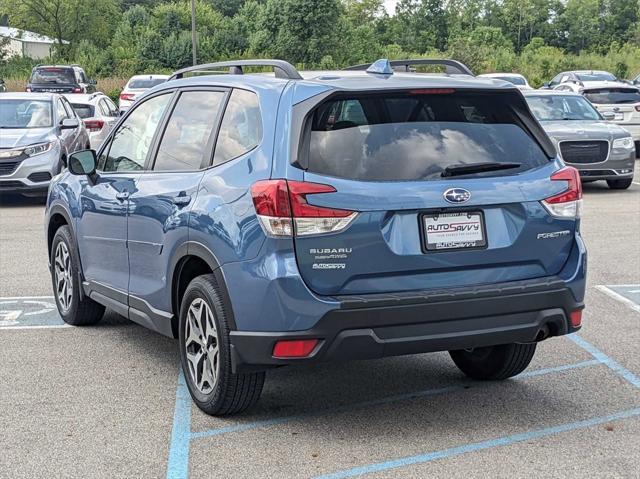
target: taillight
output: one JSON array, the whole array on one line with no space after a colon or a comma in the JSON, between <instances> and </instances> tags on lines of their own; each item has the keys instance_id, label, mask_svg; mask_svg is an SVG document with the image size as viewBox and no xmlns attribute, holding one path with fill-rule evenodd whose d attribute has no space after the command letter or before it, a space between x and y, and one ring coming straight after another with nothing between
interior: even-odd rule
<instances>
[{"instance_id":1,"label":"taillight","mask_svg":"<svg viewBox=\"0 0 640 479\"><path fill-rule=\"evenodd\" d=\"M27 92L31 92L31 88L30 87L26 87L25 90Z\"/></svg>"},{"instance_id":2,"label":"taillight","mask_svg":"<svg viewBox=\"0 0 640 479\"><path fill-rule=\"evenodd\" d=\"M282 340L277 342L274 347L272 355L276 358L305 358L311 355L319 341L316 339L306 339L302 340Z\"/></svg>"},{"instance_id":3,"label":"taillight","mask_svg":"<svg viewBox=\"0 0 640 479\"><path fill-rule=\"evenodd\" d=\"M82 93L82 89L78 87L74 87L72 92L75 93Z\"/></svg>"},{"instance_id":4,"label":"taillight","mask_svg":"<svg viewBox=\"0 0 640 479\"><path fill-rule=\"evenodd\" d=\"M581 213L582 197L582 187L580 177L578 170L572 167L567 166L551 175L550 179L553 181L567 181L567 189L560 193L548 198L544 199L542 203L549 213L553 216L561 218L579 218Z\"/></svg>"},{"instance_id":5,"label":"taillight","mask_svg":"<svg viewBox=\"0 0 640 479\"><path fill-rule=\"evenodd\" d=\"M635 110L638 112L640 112L640 104L635 106Z\"/></svg>"},{"instance_id":6,"label":"taillight","mask_svg":"<svg viewBox=\"0 0 640 479\"><path fill-rule=\"evenodd\" d=\"M338 232L347 227L358 214L353 211L315 206L307 202L307 195L326 193L331 193L337 191L332 186L314 183L282 180L284 179L258 181L252 185L251 192L255 208L262 227L267 235L279 237L296 235L300 236Z\"/></svg>"},{"instance_id":7,"label":"taillight","mask_svg":"<svg viewBox=\"0 0 640 479\"><path fill-rule=\"evenodd\" d=\"M119 97L121 99L119 100L131 101L133 100L135 95L130 93L121 93Z\"/></svg>"},{"instance_id":8,"label":"taillight","mask_svg":"<svg viewBox=\"0 0 640 479\"><path fill-rule=\"evenodd\" d=\"M104 124L104 121L100 120L84 120L84 124L87 129L91 132L94 132L99 131L103 128Z\"/></svg>"},{"instance_id":9,"label":"taillight","mask_svg":"<svg viewBox=\"0 0 640 479\"><path fill-rule=\"evenodd\" d=\"M581 326L582 318L582 310L575 310L570 313L570 322L572 327L576 328Z\"/></svg>"}]
</instances>

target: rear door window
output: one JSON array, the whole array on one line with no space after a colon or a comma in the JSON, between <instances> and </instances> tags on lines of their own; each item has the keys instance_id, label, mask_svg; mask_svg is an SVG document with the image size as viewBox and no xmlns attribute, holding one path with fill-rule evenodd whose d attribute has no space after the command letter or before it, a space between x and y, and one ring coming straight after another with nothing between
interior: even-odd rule
<instances>
[{"instance_id":1,"label":"rear door window","mask_svg":"<svg viewBox=\"0 0 640 479\"><path fill-rule=\"evenodd\" d=\"M225 93L220 91L188 91L181 94L168 122L159 146L154 167L155 171L169 171L197 170L209 164L211 157L211 150L213 145L212 134Z\"/></svg>"},{"instance_id":2,"label":"rear door window","mask_svg":"<svg viewBox=\"0 0 640 479\"><path fill-rule=\"evenodd\" d=\"M218 165L247 153L256 147L261 142L263 129L258 97L255 93L239 89L234 89L230 97L219 132L214 155L214 165Z\"/></svg>"},{"instance_id":3,"label":"rear door window","mask_svg":"<svg viewBox=\"0 0 640 479\"><path fill-rule=\"evenodd\" d=\"M324 102L312 113L307 164L310 172L356 180L377 181L436 180L441 178L445 168L478 163L516 163L521 166L504 170L476 173L472 176L495 176L512 175L548 163L549 159L535 139L525 130L510 104L514 96L492 93L455 92L451 90L443 90L435 94L419 90L382 95L366 94L335 98Z\"/></svg>"},{"instance_id":4,"label":"rear door window","mask_svg":"<svg viewBox=\"0 0 640 479\"><path fill-rule=\"evenodd\" d=\"M74 103L72 105L75 111L80 118L83 119L89 118L94 116L94 107L89 104L84 104Z\"/></svg>"},{"instance_id":5,"label":"rear door window","mask_svg":"<svg viewBox=\"0 0 640 479\"><path fill-rule=\"evenodd\" d=\"M604 88L602 89L593 89L584 91L585 97L594 104L627 104L640 103L640 91L636 88Z\"/></svg>"}]
</instances>

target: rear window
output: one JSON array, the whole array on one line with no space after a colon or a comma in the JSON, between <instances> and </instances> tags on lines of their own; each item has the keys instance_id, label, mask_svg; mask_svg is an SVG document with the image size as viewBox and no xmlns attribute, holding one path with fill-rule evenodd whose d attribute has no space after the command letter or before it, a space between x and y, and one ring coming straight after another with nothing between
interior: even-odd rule
<instances>
[{"instance_id":1,"label":"rear window","mask_svg":"<svg viewBox=\"0 0 640 479\"><path fill-rule=\"evenodd\" d=\"M615 104L636 103L640 103L640 90L633 88L605 88L601 89L584 90L585 97L594 104Z\"/></svg>"},{"instance_id":2,"label":"rear window","mask_svg":"<svg viewBox=\"0 0 640 479\"><path fill-rule=\"evenodd\" d=\"M31 76L30 83L72 84L76 83L73 70L69 68L48 67L46 68L39 68L34 71Z\"/></svg>"},{"instance_id":3,"label":"rear window","mask_svg":"<svg viewBox=\"0 0 640 479\"><path fill-rule=\"evenodd\" d=\"M525 79L521 77L517 76L495 76L492 78L494 78L509 82L515 85L524 86L526 85Z\"/></svg>"},{"instance_id":4,"label":"rear window","mask_svg":"<svg viewBox=\"0 0 640 479\"><path fill-rule=\"evenodd\" d=\"M133 79L128 83L128 88L133 89L149 89L158 85L165 82L166 80L162 78L158 78L154 79Z\"/></svg>"},{"instance_id":5,"label":"rear window","mask_svg":"<svg viewBox=\"0 0 640 479\"><path fill-rule=\"evenodd\" d=\"M76 113L81 119L90 118L94 116L94 106L87 104L82 104L72 103L73 108Z\"/></svg>"},{"instance_id":6,"label":"rear window","mask_svg":"<svg viewBox=\"0 0 640 479\"><path fill-rule=\"evenodd\" d=\"M575 76L581 81L615 81L616 77L612 74L607 72L592 72L588 73L579 73Z\"/></svg>"},{"instance_id":7,"label":"rear window","mask_svg":"<svg viewBox=\"0 0 640 479\"><path fill-rule=\"evenodd\" d=\"M469 174L465 176L493 176L512 175L528 169L546 164L549 160L536 140L525 131L510 103L514 97L510 94L459 92L444 90L437 94L425 93L421 90L383 95L373 94L335 98L322 103L312 114L308 144L308 169L317 173L344 178L371 181L439 180L446 168L477 163L519 163L519 167L502 170Z\"/></svg>"}]
</instances>

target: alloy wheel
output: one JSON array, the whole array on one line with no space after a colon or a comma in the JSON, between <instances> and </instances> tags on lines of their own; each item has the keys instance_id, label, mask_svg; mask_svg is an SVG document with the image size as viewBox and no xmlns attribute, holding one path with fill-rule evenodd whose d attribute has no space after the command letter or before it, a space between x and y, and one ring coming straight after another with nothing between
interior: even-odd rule
<instances>
[{"instance_id":1,"label":"alloy wheel","mask_svg":"<svg viewBox=\"0 0 640 479\"><path fill-rule=\"evenodd\" d=\"M62 241L57 244L54 259L54 266L56 290L56 296L63 313L68 312L71 306L73 295L73 285L71 263L71 257L67 245Z\"/></svg>"},{"instance_id":2,"label":"alloy wheel","mask_svg":"<svg viewBox=\"0 0 640 479\"><path fill-rule=\"evenodd\" d=\"M201 298L195 298L189 306L185 326L185 345L187 364L192 381L201 393L208 394L214 389L219 375L219 345L217 331L212 311L208 304Z\"/></svg>"}]
</instances>

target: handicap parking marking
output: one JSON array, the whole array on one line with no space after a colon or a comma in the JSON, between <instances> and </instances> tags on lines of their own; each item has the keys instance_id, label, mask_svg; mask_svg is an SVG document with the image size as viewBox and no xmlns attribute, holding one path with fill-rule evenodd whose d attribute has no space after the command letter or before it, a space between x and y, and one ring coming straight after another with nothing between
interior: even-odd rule
<instances>
[{"instance_id":1,"label":"handicap parking marking","mask_svg":"<svg viewBox=\"0 0 640 479\"><path fill-rule=\"evenodd\" d=\"M62 319L58 313L54 298L50 296L26 296L24 297L0 297L0 330L9 329L52 328L62 328L68 326Z\"/></svg>"},{"instance_id":2,"label":"handicap parking marking","mask_svg":"<svg viewBox=\"0 0 640 479\"><path fill-rule=\"evenodd\" d=\"M596 289L625 304L635 311L640 313L640 284L626 284L624 285L597 285Z\"/></svg>"}]
</instances>

